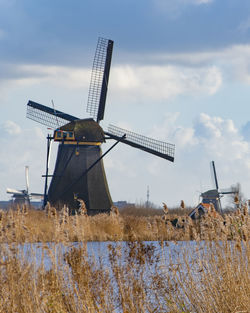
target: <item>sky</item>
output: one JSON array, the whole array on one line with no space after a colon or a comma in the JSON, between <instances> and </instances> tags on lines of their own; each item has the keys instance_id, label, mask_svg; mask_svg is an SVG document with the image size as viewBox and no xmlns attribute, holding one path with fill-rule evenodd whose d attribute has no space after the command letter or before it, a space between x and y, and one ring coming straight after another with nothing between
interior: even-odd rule
<instances>
[{"instance_id":1,"label":"sky","mask_svg":"<svg viewBox=\"0 0 250 313\"><path fill-rule=\"evenodd\" d=\"M98 37L102 37L114 40L114 47L104 121L100 124L105 130L110 123L156 139L175 144L175 159L173 163L120 143L103 160L113 201L124 200L138 204L146 201L148 185L150 194L150 201L159 206L164 202L169 206L178 206L181 200L192 206L198 204L200 193L213 188L210 170L210 161L215 160L219 186L222 190L240 182L245 199L250 197L250 2L246 0L104 0L51 0L0 0L0 172L0 200L9 200L11 195L6 194L6 188L25 189L24 167L28 164L30 171L30 192L43 192L46 154L46 135L52 131L26 117L26 106L29 99L51 107L53 99L56 109L81 118L87 118L86 107L92 65ZM58 144L54 143L49 174L53 172ZM102 146L103 153L110 147L111 142Z\"/></svg>"}]
</instances>

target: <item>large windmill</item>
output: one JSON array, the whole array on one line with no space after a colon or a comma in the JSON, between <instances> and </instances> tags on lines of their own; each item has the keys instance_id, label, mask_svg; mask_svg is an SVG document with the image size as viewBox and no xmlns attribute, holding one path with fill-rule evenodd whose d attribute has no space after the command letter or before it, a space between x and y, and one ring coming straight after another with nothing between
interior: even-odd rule
<instances>
[{"instance_id":1,"label":"large windmill","mask_svg":"<svg viewBox=\"0 0 250 313\"><path fill-rule=\"evenodd\" d=\"M101 150L101 144L108 139L115 139L116 143L121 142L170 161L174 162L174 145L153 139L110 125L107 130L103 130L99 123L104 117L105 106L111 61L113 46L113 41L99 37L93 64L87 106L87 111L92 118L83 119L73 116L29 100L27 107L27 117L40 123L55 129L53 139L59 142L56 164L48 192L48 199L52 205L59 206L66 204L73 210L77 209L79 204L77 198L84 200L89 214L101 212L107 212L111 209L112 204L103 164L103 156Z\"/></svg>"}]
</instances>

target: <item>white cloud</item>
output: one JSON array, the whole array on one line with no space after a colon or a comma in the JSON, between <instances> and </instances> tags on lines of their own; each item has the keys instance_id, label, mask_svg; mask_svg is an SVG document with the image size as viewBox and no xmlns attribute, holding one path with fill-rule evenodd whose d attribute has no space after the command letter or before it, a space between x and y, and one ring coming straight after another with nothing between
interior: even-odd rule
<instances>
[{"instance_id":1,"label":"white cloud","mask_svg":"<svg viewBox=\"0 0 250 313\"><path fill-rule=\"evenodd\" d=\"M183 94L202 94L211 95L217 92L222 83L222 74L219 68L212 66L198 68L196 67L187 67L164 65L124 65L112 66L112 73L110 79L110 84L113 94L119 99L127 100L134 99L137 101L164 100ZM71 90L83 88L88 89L90 81L90 70L69 67L32 65L19 65L21 66L10 67L10 74L7 80L2 79L1 89L5 89L10 86L21 87L30 87L45 84L53 88L53 86Z\"/></svg>"},{"instance_id":2,"label":"white cloud","mask_svg":"<svg viewBox=\"0 0 250 313\"><path fill-rule=\"evenodd\" d=\"M241 130L236 128L232 120L228 120L218 117L212 117L202 113L197 121L193 125L198 141L197 149L196 150L201 159L197 161L194 155L194 150L192 154L195 159L195 165L199 168L202 164L202 159L205 158L216 161L216 166L220 176L220 188L226 188L239 182L242 186L246 197L249 197L248 191L250 187L250 142L245 141L241 134ZM204 132L199 132L201 128L202 124Z\"/></svg>"},{"instance_id":3,"label":"white cloud","mask_svg":"<svg viewBox=\"0 0 250 313\"><path fill-rule=\"evenodd\" d=\"M170 141L171 140L174 138L174 134L176 130L181 126L177 124L180 113L178 112L174 112L176 113L169 113L165 114L164 120L162 124L160 125L155 125L152 130L151 134L149 134L150 137L157 138L160 140L165 141L168 137Z\"/></svg>"},{"instance_id":4,"label":"white cloud","mask_svg":"<svg viewBox=\"0 0 250 313\"><path fill-rule=\"evenodd\" d=\"M191 127L180 127L176 129L175 133L174 140L173 140L178 148L181 149L184 147L186 147L188 145L189 147L197 144L197 141L195 137L194 136L194 129Z\"/></svg>"},{"instance_id":5,"label":"white cloud","mask_svg":"<svg viewBox=\"0 0 250 313\"><path fill-rule=\"evenodd\" d=\"M71 89L89 86L90 80L90 73L91 73L90 69L84 69L86 68L81 69L73 67L53 66L31 65L19 65L16 70L20 73L23 73L24 77L21 77L15 81L21 85L31 85L44 82L45 81L53 85L65 87Z\"/></svg>"},{"instance_id":6,"label":"white cloud","mask_svg":"<svg viewBox=\"0 0 250 313\"><path fill-rule=\"evenodd\" d=\"M196 137L199 141L199 144L206 150L208 154L212 156L212 155L227 159L228 161L232 162L239 159L244 163L246 159L250 159L250 144L244 140L240 132L240 130L236 129L232 120L225 120L220 117L211 117L207 114L201 113L197 120L195 121L194 128Z\"/></svg>"},{"instance_id":7,"label":"white cloud","mask_svg":"<svg viewBox=\"0 0 250 313\"><path fill-rule=\"evenodd\" d=\"M126 97L128 94L132 97L140 100L144 98L158 100L160 99L165 100L181 94L215 94L222 84L222 75L219 69L214 66L199 68L192 68L164 65L166 66L131 66L127 65L125 66L114 67L112 70L112 76L111 80L112 88L117 93L121 94Z\"/></svg>"},{"instance_id":8,"label":"white cloud","mask_svg":"<svg viewBox=\"0 0 250 313\"><path fill-rule=\"evenodd\" d=\"M236 45L230 46L224 49L218 50L212 50L203 52L181 53L166 53L155 55L153 59L152 56L145 57L150 61L159 62L163 64L169 63L174 64L181 68L185 68L185 67L194 69L210 68L220 72L223 77L223 80L231 81L235 82L236 81L245 83L250 84L250 47L249 43L244 45ZM211 74L211 80L213 79L214 73Z\"/></svg>"},{"instance_id":9,"label":"white cloud","mask_svg":"<svg viewBox=\"0 0 250 313\"><path fill-rule=\"evenodd\" d=\"M8 120L9 121L4 122L1 128L8 134L11 135L16 135L21 133L21 129L19 125L12 121Z\"/></svg>"},{"instance_id":10,"label":"white cloud","mask_svg":"<svg viewBox=\"0 0 250 313\"><path fill-rule=\"evenodd\" d=\"M197 136L208 137L221 137L226 135L232 138L232 136L237 135L238 135L238 131L235 127L233 121L229 119L227 120L222 119L224 118L218 117L211 117L207 114L201 113L198 118L195 126L198 131L197 132ZM202 133L200 135L199 130L200 130L199 126L203 126L205 130L209 131L209 135Z\"/></svg>"},{"instance_id":11,"label":"white cloud","mask_svg":"<svg viewBox=\"0 0 250 313\"><path fill-rule=\"evenodd\" d=\"M213 2L214 0L165 0L154 0L154 5L156 9L160 12L165 14L168 18L174 19L179 17L184 10L189 6L194 5L194 6L207 5Z\"/></svg>"},{"instance_id":12,"label":"white cloud","mask_svg":"<svg viewBox=\"0 0 250 313\"><path fill-rule=\"evenodd\" d=\"M180 115L180 113L176 112L174 113L169 113L165 115L165 118L163 123L159 126L154 126L151 133L150 132L149 137L156 138L163 141L171 143L174 143L178 149L183 149L188 147L186 146L192 146L197 144L197 138L195 138L195 131L193 127L182 127L184 126L178 124L178 119Z\"/></svg>"},{"instance_id":13,"label":"white cloud","mask_svg":"<svg viewBox=\"0 0 250 313\"><path fill-rule=\"evenodd\" d=\"M2 89L6 88L10 86L23 87L31 87L36 85L40 85L45 83L53 86L60 87L69 89L86 88L89 86L90 80L91 70L83 68L81 69L73 67L56 66L40 65L32 65L4 64L4 72L0 74L1 86Z\"/></svg>"},{"instance_id":14,"label":"white cloud","mask_svg":"<svg viewBox=\"0 0 250 313\"><path fill-rule=\"evenodd\" d=\"M199 52L175 54L158 54L145 56L145 60L144 65L137 64L113 65L112 67L109 86L115 101L129 101L144 102L154 100L164 100L172 98L179 95L212 95L216 93L224 83L237 81L250 84L250 45L239 45L216 51ZM80 89L87 91L89 86L91 72L89 68L80 69L75 67L28 65L6 65L2 74L1 83L1 97L9 86L22 87L29 87L43 85L65 89L70 91Z\"/></svg>"}]
</instances>

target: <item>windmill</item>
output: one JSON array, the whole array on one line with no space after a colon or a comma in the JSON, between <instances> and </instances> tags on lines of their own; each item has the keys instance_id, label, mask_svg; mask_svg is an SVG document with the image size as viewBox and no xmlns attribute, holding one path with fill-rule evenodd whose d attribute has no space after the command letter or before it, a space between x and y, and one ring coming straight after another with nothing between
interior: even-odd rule
<instances>
[{"instance_id":1,"label":"windmill","mask_svg":"<svg viewBox=\"0 0 250 313\"><path fill-rule=\"evenodd\" d=\"M40 123L55 129L53 137L54 141L59 142L57 157L53 175L46 174L46 179L52 175L52 178L47 196L47 182L45 185L45 205L47 199L53 205L57 207L67 204L72 211L77 210L79 204L77 199L83 199L87 208L88 214L93 214L101 212L109 212L112 204L103 164L103 157L119 142L126 144L170 161L174 162L174 145L140 135L123 129L110 124L107 130L103 130L99 123L104 119L104 115L109 76L113 47L113 41L108 39L99 38L98 41L93 64L89 91L87 105L87 111L90 115L90 118L82 119L40 104L30 100L27 105L27 117ZM109 150L102 155L101 146L105 141L113 138L116 142ZM48 152L50 137L48 136Z\"/></svg>"},{"instance_id":2,"label":"windmill","mask_svg":"<svg viewBox=\"0 0 250 313\"><path fill-rule=\"evenodd\" d=\"M38 193L30 193L29 190L29 167L27 166L25 166L25 173L26 189L22 190L18 190L11 188L7 188L6 192L9 194L12 194L12 198L14 203L15 204L23 205L22 204L30 205L30 200L33 198L37 198L42 199L43 197L43 195Z\"/></svg>"},{"instance_id":3,"label":"windmill","mask_svg":"<svg viewBox=\"0 0 250 313\"><path fill-rule=\"evenodd\" d=\"M239 192L236 190L220 190L219 188L216 171L214 161L211 161L211 169L212 177L215 189L209 190L203 193L201 193L202 201L202 203L212 203L217 211L222 213L221 199L224 195L229 194L235 194Z\"/></svg>"}]
</instances>

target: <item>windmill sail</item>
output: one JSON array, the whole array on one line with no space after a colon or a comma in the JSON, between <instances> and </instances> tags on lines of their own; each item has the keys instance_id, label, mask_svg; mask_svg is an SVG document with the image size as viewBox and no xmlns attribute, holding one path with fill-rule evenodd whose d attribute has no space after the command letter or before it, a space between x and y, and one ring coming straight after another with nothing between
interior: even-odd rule
<instances>
[{"instance_id":1,"label":"windmill sail","mask_svg":"<svg viewBox=\"0 0 250 313\"><path fill-rule=\"evenodd\" d=\"M27 105L27 112L26 117L39 123L45 125L54 129L66 124L67 123L78 119L78 118L60 111L54 109L35 102L33 101L29 101Z\"/></svg>"},{"instance_id":2,"label":"windmill sail","mask_svg":"<svg viewBox=\"0 0 250 313\"><path fill-rule=\"evenodd\" d=\"M6 191L6 192L10 194L14 194L23 195L24 193L25 192L15 189L11 188L7 188Z\"/></svg>"},{"instance_id":3,"label":"windmill sail","mask_svg":"<svg viewBox=\"0 0 250 313\"><path fill-rule=\"evenodd\" d=\"M124 129L117 127L113 125L109 125L108 130L109 131L105 131L105 133L109 137L117 140L125 134L126 134L126 138L120 141L131 146L142 150L157 156L168 160L173 162L174 160L175 146L172 144L166 143L162 141L156 140Z\"/></svg>"},{"instance_id":4,"label":"windmill sail","mask_svg":"<svg viewBox=\"0 0 250 313\"><path fill-rule=\"evenodd\" d=\"M87 106L87 113L89 113L94 120L98 122L103 119L104 115L105 106L108 84L109 76L112 54L113 46L113 42L114 41L102 38L99 38L93 63L91 78Z\"/></svg>"},{"instance_id":5,"label":"windmill sail","mask_svg":"<svg viewBox=\"0 0 250 313\"><path fill-rule=\"evenodd\" d=\"M34 198L41 199L42 200L44 196L44 194L38 193L30 193L29 196L30 194L30 198Z\"/></svg>"},{"instance_id":6,"label":"windmill sail","mask_svg":"<svg viewBox=\"0 0 250 313\"><path fill-rule=\"evenodd\" d=\"M21 190L17 190L12 188L7 188L6 192L13 195L12 196L14 203L19 204L25 204L30 205L30 202L31 198L37 198L42 199L43 197L43 195L38 193L30 193L29 190L29 166L25 166L25 173L26 189Z\"/></svg>"},{"instance_id":7,"label":"windmill sail","mask_svg":"<svg viewBox=\"0 0 250 313\"><path fill-rule=\"evenodd\" d=\"M212 181L215 188L217 191L219 188L218 183L216 170L215 167L215 162L213 161L212 160L210 164L211 168L211 171Z\"/></svg>"},{"instance_id":8,"label":"windmill sail","mask_svg":"<svg viewBox=\"0 0 250 313\"><path fill-rule=\"evenodd\" d=\"M29 167L27 166L25 166L25 173L26 187L27 194L29 194Z\"/></svg>"}]
</instances>

